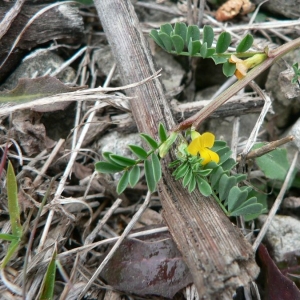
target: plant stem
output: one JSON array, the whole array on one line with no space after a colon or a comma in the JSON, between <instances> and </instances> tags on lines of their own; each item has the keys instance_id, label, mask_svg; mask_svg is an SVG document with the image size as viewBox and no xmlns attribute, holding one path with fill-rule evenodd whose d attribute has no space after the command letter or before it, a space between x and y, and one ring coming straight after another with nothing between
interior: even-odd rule
<instances>
[{"instance_id":1,"label":"plant stem","mask_svg":"<svg viewBox=\"0 0 300 300\"><path fill-rule=\"evenodd\" d=\"M228 212L224 205L222 204L220 200L214 192L212 190L212 195L216 201L217 201L219 205L222 209L224 213L228 216Z\"/></svg>"}]
</instances>

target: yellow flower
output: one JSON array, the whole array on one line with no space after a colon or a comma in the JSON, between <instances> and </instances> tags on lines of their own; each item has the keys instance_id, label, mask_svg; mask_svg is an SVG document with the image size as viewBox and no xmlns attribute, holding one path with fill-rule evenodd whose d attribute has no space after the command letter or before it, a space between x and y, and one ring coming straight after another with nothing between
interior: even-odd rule
<instances>
[{"instance_id":1,"label":"yellow flower","mask_svg":"<svg viewBox=\"0 0 300 300\"><path fill-rule=\"evenodd\" d=\"M229 60L230 63L234 63L236 64L236 68L235 75L238 79L241 79L245 77L248 70L251 69L264 61L267 57L267 55L265 54L256 54L244 60L240 59L234 55L231 55L230 59Z\"/></svg>"},{"instance_id":2,"label":"yellow flower","mask_svg":"<svg viewBox=\"0 0 300 300\"><path fill-rule=\"evenodd\" d=\"M209 149L213 147L215 139L215 136L211 133L207 132L201 135L201 134L195 131L192 131L191 134L192 141L187 148L187 150L190 154L195 156L199 153L201 158L203 158L202 164L204 165L212 161L216 162L217 163L219 162L219 158L218 154Z\"/></svg>"}]
</instances>

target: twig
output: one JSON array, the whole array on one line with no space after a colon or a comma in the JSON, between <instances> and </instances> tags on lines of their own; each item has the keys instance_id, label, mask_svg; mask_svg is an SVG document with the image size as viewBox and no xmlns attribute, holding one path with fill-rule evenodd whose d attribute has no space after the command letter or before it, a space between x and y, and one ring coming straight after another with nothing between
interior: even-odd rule
<instances>
[{"instance_id":1,"label":"twig","mask_svg":"<svg viewBox=\"0 0 300 300\"><path fill-rule=\"evenodd\" d=\"M288 187L295 167L297 160L299 152L297 151L294 156L293 160L280 191L272 207L265 222L258 235L252 247L252 248L255 253L258 247L265 235L277 211L283 199L285 193Z\"/></svg>"},{"instance_id":2,"label":"twig","mask_svg":"<svg viewBox=\"0 0 300 300\"><path fill-rule=\"evenodd\" d=\"M253 89L255 91L264 99L265 103L263 108L252 131L244 148L241 154L243 156L245 156L250 150L255 142L257 138L258 133L261 126L267 113L268 113L269 109L271 106L272 102L269 96L261 90L261 88L253 81L252 81L248 83Z\"/></svg>"},{"instance_id":3,"label":"twig","mask_svg":"<svg viewBox=\"0 0 300 300\"><path fill-rule=\"evenodd\" d=\"M240 118L239 116L234 118L232 134L231 145L232 153L231 157L235 160L236 160L237 154L238 141L239 133L240 122Z\"/></svg>"},{"instance_id":4,"label":"twig","mask_svg":"<svg viewBox=\"0 0 300 300\"><path fill-rule=\"evenodd\" d=\"M148 191L147 195L144 202L140 208L135 214L124 230L122 234L118 239L118 240L107 255L106 257L97 269L87 284L81 292L78 298L78 300L82 299L91 286L95 280L99 275L107 263L120 245L127 236L132 229L135 224L146 209L151 199L151 193Z\"/></svg>"},{"instance_id":5,"label":"twig","mask_svg":"<svg viewBox=\"0 0 300 300\"><path fill-rule=\"evenodd\" d=\"M88 131L93 118L94 118L96 111L93 111L89 116L82 130L82 131L75 148L70 157L68 164L60 181L53 200L50 202L54 203L57 201L63 191L66 181L68 177L71 172L74 163L78 154L78 152ZM49 213L40 242L38 249L38 253L41 250L45 241L52 221L54 214L54 210L52 209ZM115 69L115 65L114 65L111 70L108 76L104 86L108 86L112 76L112 73L113 75ZM100 100L97 100L94 105L94 106L98 106L100 104Z\"/></svg>"},{"instance_id":6,"label":"twig","mask_svg":"<svg viewBox=\"0 0 300 300\"><path fill-rule=\"evenodd\" d=\"M26 0L17 0L14 5L5 15L0 24L0 40L6 33L9 29L16 16L18 15L25 1Z\"/></svg>"},{"instance_id":7,"label":"twig","mask_svg":"<svg viewBox=\"0 0 300 300\"><path fill-rule=\"evenodd\" d=\"M274 150L278 147L287 143L294 140L294 137L292 136L288 136L279 140L271 142L265 145L258 149L254 150L253 150L247 154L246 159L251 159L262 156L263 155ZM236 160L238 162L240 162L242 158L242 156L238 156Z\"/></svg>"},{"instance_id":8,"label":"twig","mask_svg":"<svg viewBox=\"0 0 300 300\"><path fill-rule=\"evenodd\" d=\"M109 209L103 217L98 223L93 230L86 238L84 242L84 245L91 244L94 240L96 236L103 226L111 216L116 209L118 208L122 201L122 199L118 198ZM86 252L82 255L81 260L83 261L85 260L86 254L88 252Z\"/></svg>"},{"instance_id":9,"label":"twig","mask_svg":"<svg viewBox=\"0 0 300 300\"><path fill-rule=\"evenodd\" d=\"M1 69L6 62L12 52L15 48L19 42L24 33L31 24L38 18L47 11L53 8L54 7L61 5L64 5L70 3L77 3L74 1L65 1L63 2L55 3L48 6L44 8L39 11L33 16L29 19L27 23L21 32L15 40L15 41L9 52L3 62L1 63L0 68Z\"/></svg>"},{"instance_id":10,"label":"twig","mask_svg":"<svg viewBox=\"0 0 300 300\"><path fill-rule=\"evenodd\" d=\"M56 144L56 145L52 151L50 155L46 161L45 163L44 163L39 175L37 176L33 182L33 184L36 188L40 183L40 179L41 180L43 173L44 175L46 171L50 165L57 154L57 153L63 144L65 140L64 139L60 139Z\"/></svg>"},{"instance_id":11,"label":"twig","mask_svg":"<svg viewBox=\"0 0 300 300\"><path fill-rule=\"evenodd\" d=\"M65 62L58 68L51 73L50 76L54 77L56 76L72 63L87 50L88 46L85 46L77 52L69 59Z\"/></svg>"}]
</instances>

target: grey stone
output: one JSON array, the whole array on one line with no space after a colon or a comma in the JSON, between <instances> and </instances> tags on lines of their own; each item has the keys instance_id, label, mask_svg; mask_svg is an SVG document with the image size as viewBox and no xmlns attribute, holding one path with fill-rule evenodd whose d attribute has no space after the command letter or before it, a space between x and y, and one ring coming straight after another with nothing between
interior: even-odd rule
<instances>
[{"instance_id":1,"label":"grey stone","mask_svg":"<svg viewBox=\"0 0 300 300\"><path fill-rule=\"evenodd\" d=\"M299 237L300 235L300 221L294 218L288 216L276 215L272 221L270 226L266 234L265 239L266 241L272 248L276 262L280 262L284 261L290 252L294 252L296 251L300 252L300 241ZM266 215L261 215L258 219L261 225L264 223L267 217Z\"/></svg>"},{"instance_id":2,"label":"grey stone","mask_svg":"<svg viewBox=\"0 0 300 300\"><path fill-rule=\"evenodd\" d=\"M286 91L282 91L280 83L280 80L282 80L282 76L279 74L287 69L287 64L291 66L296 62L300 60L300 53L299 49L290 52L281 59L276 62L270 69L266 84L266 90L271 93L271 94L274 99L273 106L275 113L278 117L276 119L276 125L281 128L291 125L291 121L294 117L300 113L300 96L290 99L286 97Z\"/></svg>"},{"instance_id":3,"label":"grey stone","mask_svg":"<svg viewBox=\"0 0 300 300\"><path fill-rule=\"evenodd\" d=\"M1 85L0 90L6 89L9 90L13 89L17 84L19 78L31 78L40 77L49 74L57 69L64 63L63 59L54 53L46 49L38 49L23 59L23 60L19 67L9 76L5 82ZM70 67L67 67L55 77L65 83L69 83L73 81L76 75L74 70Z\"/></svg>"}]
</instances>

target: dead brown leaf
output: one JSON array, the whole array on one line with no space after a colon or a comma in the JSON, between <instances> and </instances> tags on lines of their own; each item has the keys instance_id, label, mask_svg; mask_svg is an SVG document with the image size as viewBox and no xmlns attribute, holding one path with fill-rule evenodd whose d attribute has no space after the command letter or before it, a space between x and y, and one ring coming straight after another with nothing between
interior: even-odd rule
<instances>
[{"instance_id":1,"label":"dead brown leaf","mask_svg":"<svg viewBox=\"0 0 300 300\"><path fill-rule=\"evenodd\" d=\"M49 96L63 93L72 92L82 89L86 88L85 86L77 87L70 87L66 85L56 78L47 75L47 76L40 77L32 79L28 78L23 78L19 79L18 85L12 90L3 92L0 92L0 103L7 103L7 102L16 104L28 102L41 98ZM59 110L63 110L72 102L67 101L65 102L61 102L54 105L50 104L43 105L34 108L35 111L44 112L50 112Z\"/></svg>"}]
</instances>

